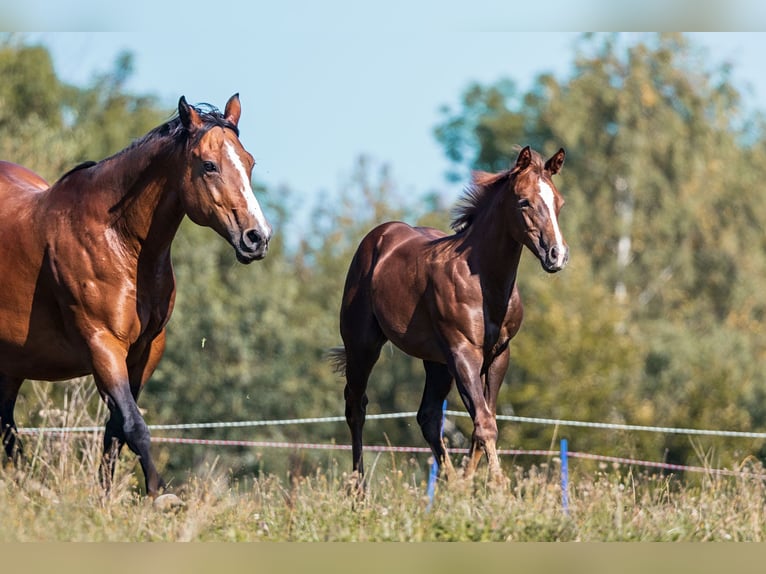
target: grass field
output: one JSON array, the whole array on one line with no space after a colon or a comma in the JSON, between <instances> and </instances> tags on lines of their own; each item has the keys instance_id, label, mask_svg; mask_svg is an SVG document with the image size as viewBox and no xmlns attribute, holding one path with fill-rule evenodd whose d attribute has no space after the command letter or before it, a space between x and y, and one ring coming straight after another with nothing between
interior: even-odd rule
<instances>
[{"instance_id":1,"label":"grass field","mask_svg":"<svg viewBox=\"0 0 766 574\"><path fill-rule=\"evenodd\" d=\"M163 511L140 493L134 456L125 450L118 466L113 490L107 498L97 480L101 433L88 436L25 436L26 463L18 469L5 461L0 467L0 542L53 541L403 541L762 541L766 536L766 486L763 480L751 477L722 477L711 474L695 475L687 483L675 478L604 465L570 463L569 512L562 508L558 461L554 459L537 466L510 468L510 484L500 489L487 484L481 475L473 482L438 483L432 504L426 494L427 469L423 461L401 454L384 454L368 461L368 487L364 496L351 495L347 452L330 459L306 477L265 475L233 480L227 470L214 465L173 486L184 505ZM92 391L75 389L60 412L42 409L51 420L40 422L96 426L104 417L103 409L90 415L82 403L92 403ZM746 470L762 473L760 465L747 463ZM49 406L43 389L40 404Z\"/></svg>"},{"instance_id":2,"label":"grass field","mask_svg":"<svg viewBox=\"0 0 766 574\"><path fill-rule=\"evenodd\" d=\"M377 465L364 497L349 495L349 477L334 463L302 478L264 476L232 482L223 471L210 470L206 475L193 477L176 488L184 506L161 511L139 493L132 455L124 455L113 491L107 498L96 480L99 438L42 439L23 469L5 465L0 472L0 541L503 541L761 541L766 533L764 483L757 479L705 477L688 486L672 478L605 469L589 473L572 471L568 515L562 508L556 464L514 469L509 488L494 488L482 482L439 484L430 508L422 469L405 459Z\"/></svg>"}]
</instances>

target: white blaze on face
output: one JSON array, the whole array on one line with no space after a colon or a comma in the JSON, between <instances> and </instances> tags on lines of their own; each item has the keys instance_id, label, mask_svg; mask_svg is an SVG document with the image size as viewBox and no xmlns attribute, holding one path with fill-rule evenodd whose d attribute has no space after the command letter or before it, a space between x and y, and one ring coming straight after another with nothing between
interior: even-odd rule
<instances>
[{"instance_id":1,"label":"white blaze on face","mask_svg":"<svg viewBox=\"0 0 766 574\"><path fill-rule=\"evenodd\" d=\"M264 237L268 238L271 233L271 229L261 209L252 189L251 182L246 170L233 145L228 140L225 144L226 153L236 170L240 178L240 184L239 189L246 201L248 213L255 219L257 228L263 233Z\"/></svg>"},{"instance_id":2,"label":"white blaze on face","mask_svg":"<svg viewBox=\"0 0 766 574\"><path fill-rule=\"evenodd\" d=\"M553 190L550 185L541 178L538 182L539 193L549 213L549 217L554 231L555 245L557 248L558 257L555 263L562 266L566 255L566 248L564 244L563 237L559 227L555 206L555 199Z\"/></svg>"}]
</instances>

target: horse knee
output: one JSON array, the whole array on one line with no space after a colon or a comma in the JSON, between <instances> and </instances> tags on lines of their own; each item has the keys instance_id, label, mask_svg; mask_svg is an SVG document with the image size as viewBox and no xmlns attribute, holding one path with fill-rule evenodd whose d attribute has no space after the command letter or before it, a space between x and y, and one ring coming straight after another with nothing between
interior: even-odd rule
<instances>
[{"instance_id":1,"label":"horse knee","mask_svg":"<svg viewBox=\"0 0 766 574\"><path fill-rule=\"evenodd\" d=\"M473 441L477 443L482 447L489 442L496 443L498 434L497 423L493 420L482 422L477 422L474 424Z\"/></svg>"}]
</instances>

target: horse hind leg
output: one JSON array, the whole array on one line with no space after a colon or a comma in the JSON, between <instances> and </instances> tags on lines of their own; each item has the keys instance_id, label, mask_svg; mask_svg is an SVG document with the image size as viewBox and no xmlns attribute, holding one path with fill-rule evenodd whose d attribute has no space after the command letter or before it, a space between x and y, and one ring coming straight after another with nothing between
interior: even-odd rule
<instances>
[{"instance_id":1,"label":"horse hind leg","mask_svg":"<svg viewBox=\"0 0 766 574\"><path fill-rule=\"evenodd\" d=\"M10 377L0 374L0 438L7 456L15 465L22 460L23 452L21 441L18 439L16 426L14 418L14 409L19 391L24 379Z\"/></svg>"},{"instance_id":2,"label":"horse hind leg","mask_svg":"<svg viewBox=\"0 0 766 574\"><path fill-rule=\"evenodd\" d=\"M426 376L425 386L420 406L417 415L417 420L425 439L429 444L441 471L445 474L448 480L452 480L456 475L442 438L443 403L451 388L453 379L446 365L428 361L424 361Z\"/></svg>"},{"instance_id":3,"label":"horse hind leg","mask_svg":"<svg viewBox=\"0 0 766 574\"><path fill-rule=\"evenodd\" d=\"M377 336L368 340L368 345L360 345L361 339L353 342L347 340L345 351L345 368L346 384L344 389L345 407L345 416L351 433L353 470L361 480L364 474L362 436L365 421L368 398L366 392L369 377L372 370L379 357L385 339L376 324Z\"/></svg>"}]
</instances>

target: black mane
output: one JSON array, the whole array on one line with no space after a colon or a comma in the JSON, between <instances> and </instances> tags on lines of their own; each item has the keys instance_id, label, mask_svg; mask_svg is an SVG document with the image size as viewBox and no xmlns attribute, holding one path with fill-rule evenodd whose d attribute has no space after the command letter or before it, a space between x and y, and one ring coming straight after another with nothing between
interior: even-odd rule
<instances>
[{"instance_id":1,"label":"black mane","mask_svg":"<svg viewBox=\"0 0 766 574\"><path fill-rule=\"evenodd\" d=\"M185 145L189 139L189 133L183 125L177 113L167 121L153 129L143 136L135 140L127 147L106 159L115 158L138 147L160 143L166 145L168 140L177 145ZM212 105L203 103L191 106L196 110L204 124L202 129L195 133L194 143L212 127L220 127L230 129L239 137L238 127L226 119L220 111ZM99 162L89 161L84 161L71 169L59 178L59 181L78 171L98 165Z\"/></svg>"},{"instance_id":2,"label":"black mane","mask_svg":"<svg viewBox=\"0 0 766 574\"><path fill-rule=\"evenodd\" d=\"M62 180L70 175L75 172L84 169L97 165L97 162L88 160L89 161L84 161L78 164L63 174L58 180Z\"/></svg>"},{"instance_id":3,"label":"black mane","mask_svg":"<svg viewBox=\"0 0 766 574\"><path fill-rule=\"evenodd\" d=\"M158 138L162 139L169 138L179 143L184 142L188 139L189 133L183 125L177 111L174 116L164 124L160 125L149 132L144 136L133 142L125 151L132 148L149 143ZM196 106L192 106L199 115L204 124L203 128L197 132L195 142L210 129L214 127L219 127L231 129L239 137L239 132L238 127L226 119L218 109L209 104L197 104Z\"/></svg>"}]
</instances>

